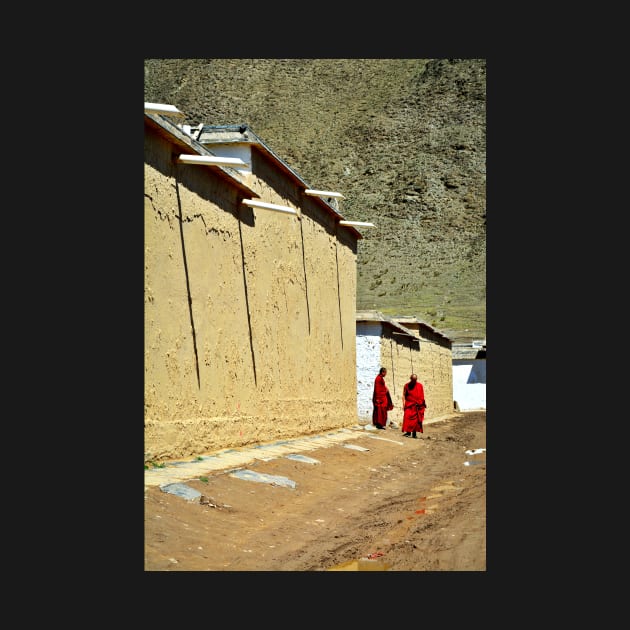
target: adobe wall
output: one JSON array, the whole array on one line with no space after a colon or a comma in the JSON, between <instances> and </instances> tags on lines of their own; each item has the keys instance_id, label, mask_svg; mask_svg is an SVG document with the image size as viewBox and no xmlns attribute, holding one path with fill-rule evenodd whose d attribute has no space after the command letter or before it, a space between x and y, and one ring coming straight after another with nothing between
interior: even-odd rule
<instances>
[{"instance_id":1,"label":"adobe wall","mask_svg":"<svg viewBox=\"0 0 630 630\"><path fill-rule=\"evenodd\" d=\"M430 420L453 413L452 378L451 351L432 340L421 337L420 344L408 342L405 337L394 336L385 328L381 343L382 364L388 371L386 379L394 404L394 410L390 411L388 417L398 424L402 424L403 411L402 402L403 385L409 380L410 374L415 373L423 386L427 405L425 412L425 420Z\"/></svg>"},{"instance_id":2,"label":"adobe wall","mask_svg":"<svg viewBox=\"0 0 630 630\"><path fill-rule=\"evenodd\" d=\"M337 238L334 227L320 225L306 212L299 217L241 206L238 194L209 167L175 164L172 159L172 145L145 126L144 308L145 326L145 462L184 458L220 449L326 431L356 423L355 320L356 301L356 241ZM268 172L262 180L252 175L251 187L259 191L264 201L290 206L294 191L283 191L282 179Z\"/></svg>"},{"instance_id":3,"label":"adobe wall","mask_svg":"<svg viewBox=\"0 0 630 630\"><path fill-rule=\"evenodd\" d=\"M378 321L357 323L357 410L360 423L371 423L373 383L381 366L387 368L388 372L385 380L393 399L394 409L388 413L388 418L401 426L403 416L402 393L404 384L409 380L410 374L416 373L423 385L428 407L424 414L426 420L453 414L451 354L450 349L439 344L434 338L422 338L419 344L402 335L394 335L390 327Z\"/></svg>"}]
</instances>

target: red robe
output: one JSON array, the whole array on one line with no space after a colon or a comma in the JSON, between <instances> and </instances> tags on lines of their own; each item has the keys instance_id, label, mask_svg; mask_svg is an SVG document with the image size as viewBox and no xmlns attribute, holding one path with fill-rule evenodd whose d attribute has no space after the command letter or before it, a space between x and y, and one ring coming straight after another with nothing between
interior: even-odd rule
<instances>
[{"instance_id":1,"label":"red robe","mask_svg":"<svg viewBox=\"0 0 630 630\"><path fill-rule=\"evenodd\" d=\"M406 433L417 432L423 433L422 425L424 418L425 407L426 407L424 395L423 385L417 380L413 388L410 387L410 382L406 383L403 389L404 413L402 427L402 432Z\"/></svg>"},{"instance_id":2,"label":"red robe","mask_svg":"<svg viewBox=\"0 0 630 630\"><path fill-rule=\"evenodd\" d=\"M374 382L373 399L373 416L372 420L374 425L379 425L385 427L387 423L387 419L388 411L394 408L389 391L385 383L383 376L379 373L376 377Z\"/></svg>"}]
</instances>

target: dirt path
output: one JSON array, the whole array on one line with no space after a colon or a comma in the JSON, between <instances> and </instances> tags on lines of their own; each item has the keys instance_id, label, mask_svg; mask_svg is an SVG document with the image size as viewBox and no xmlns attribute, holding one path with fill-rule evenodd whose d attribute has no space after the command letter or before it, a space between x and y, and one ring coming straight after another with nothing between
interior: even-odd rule
<instances>
[{"instance_id":1,"label":"dirt path","mask_svg":"<svg viewBox=\"0 0 630 630\"><path fill-rule=\"evenodd\" d=\"M282 457L268 461L257 460L245 468L261 475L279 475L294 482L294 488L232 477L232 471L218 471L185 483L203 494L204 499L191 501L153 487L145 488L145 571L317 571L340 570L445 571L486 571L486 411L459 413L447 419L426 425L418 440L403 438L400 430L389 429L377 432L357 431L356 439L304 454L319 461L314 464ZM370 450L355 450L352 445Z\"/></svg>"}]
</instances>

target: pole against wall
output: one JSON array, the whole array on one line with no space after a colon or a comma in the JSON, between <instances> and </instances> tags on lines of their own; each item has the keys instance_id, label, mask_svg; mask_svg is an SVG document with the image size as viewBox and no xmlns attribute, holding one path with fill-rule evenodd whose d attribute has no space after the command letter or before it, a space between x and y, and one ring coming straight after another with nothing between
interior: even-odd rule
<instances>
[{"instance_id":1,"label":"pole against wall","mask_svg":"<svg viewBox=\"0 0 630 630\"><path fill-rule=\"evenodd\" d=\"M248 167L248 164L239 158L222 157L191 154L181 154L176 160L181 163L197 165L218 166L241 167Z\"/></svg>"},{"instance_id":2,"label":"pole against wall","mask_svg":"<svg viewBox=\"0 0 630 630\"><path fill-rule=\"evenodd\" d=\"M324 191L309 189L305 189L305 194L312 196L327 197L345 199L344 195L340 193L336 192L328 191Z\"/></svg>"},{"instance_id":3,"label":"pole against wall","mask_svg":"<svg viewBox=\"0 0 630 630\"><path fill-rule=\"evenodd\" d=\"M182 117L185 115L173 105L154 103L144 102L144 113L149 114L154 114L170 116L177 117Z\"/></svg>"},{"instance_id":4,"label":"pole against wall","mask_svg":"<svg viewBox=\"0 0 630 630\"><path fill-rule=\"evenodd\" d=\"M346 226L350 226L371 227L375 227L374 223L369 222L351 221L341 220L340 222L339 220L339 225Z\"/></svg>"},{"instance_id":5,"label":"pole against wall","mask_svg":"<svg viewBox=\"0 0 630 630\"><path fill-rule=\"evenodd\" d=\"M251 199L242 200L242 204L255 208L260 208L280 212L297 215L296 210L290 207L258 201Z\"/></svg>"}]
</instances>

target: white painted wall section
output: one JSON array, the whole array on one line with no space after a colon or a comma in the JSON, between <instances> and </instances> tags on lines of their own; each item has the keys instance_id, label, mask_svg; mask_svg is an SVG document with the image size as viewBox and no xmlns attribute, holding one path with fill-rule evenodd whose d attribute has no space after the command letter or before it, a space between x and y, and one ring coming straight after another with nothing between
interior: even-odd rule
<instances>
[{"instance_id":1,"label":"white painted wall section","mask_svg":"<svg viewBox=\"0 0 630 630\"><path fill-rule=\"evenodd\" d=\"M211 152L217 156L224 157L239 158L249 166L243 167L235 167L238 171L244 175L248 175L252 174L251 167L252 158L251 153L251 146L247 144L212 144L207 146Z\"/></svg>"},{"instance_id":2,"label":"white painted wall section","mask_svg":"<svg viewBox=\"0 0 630 630\"><path fill-rule=\"evenodd\" d=\"M371 423L373 406L372 400L374 380L381 366L380 346L381 342L382 326L378 321L374 323L358 323L356 330L356 353L357 375L357 413L359 421Z\"/></svg>"},{"instance_id":3,"label":"white painted wall section","mask_svg":"<svg viewBox=\"0 0 630 630\"><path fill-rule=\"evenodd\" d=\"M453 398L457 403L461 411L486 410L486 360L477 360L453 359Z\"/></svg>"}]
</instances>

